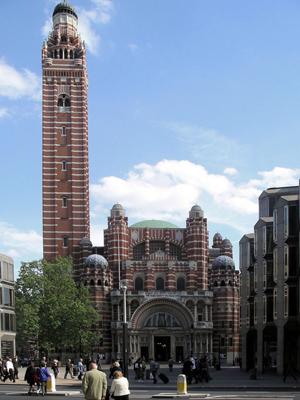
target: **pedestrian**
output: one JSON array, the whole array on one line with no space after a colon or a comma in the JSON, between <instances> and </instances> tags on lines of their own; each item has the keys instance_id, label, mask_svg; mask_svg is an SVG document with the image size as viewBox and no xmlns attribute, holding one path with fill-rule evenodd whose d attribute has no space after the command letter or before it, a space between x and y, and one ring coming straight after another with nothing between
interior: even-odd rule
<instances>
[{"instance_id":1,"label":"pedestrian","mask_svg":"<svg viewBox=\"0 0 300 400\"><path fill-rule=\"evenodd\" d=\"M171 373L173 370L174 361L171 357L168 362L169 370Z\"/></svg>"},{"instance_id":2,"label":"pedestrian","mask_svg":"<svg viewBox=\"0 0 300 400\"><path fill-rule=\"evenodd\" d=\"M184 363L183 366L183 374L186 375L188 385L192 383L192 372L193 364L189 356Z\"/></svg>"},{"instance_id":3,"label":"pedestrian","mask_svg":"<svg viewBox=\"0 0 300 400\"><path fill-rule=\"evenodd\" d=\"M71 359L68 359L67 363L66 361L65 372L64 379L67 379L67 375L70 374L72 380L74 378L73 375L73 365L71 361Z\"/></svg>"},{"instance_id":4,"label":"pedestrian","mask_svg":"<svg viewBox=\"0 0 300 400\"><path fill-rule=\"evenodd\" d=\"M34 391L34 383L35 385L34 375L36 372L36 368L35 370L34 364L32 361L26 370L25 374L24 379L29 385L29 390L28 394L31 395Z\"/></svg>"},{"instance_id":5,"label":"pedestrian","mask_svg":"<svg viewBox=\"0 0 300 400\"><path fill-rule=\"evenodd\" d=\"M107 382L106 375L101 371L97 371L97 363L90 363L90 371L86 372L83 379L82 384L82 390L86 400L105 400L107 388Z\"/></svg>"},{"instance_id":6,"label":"pedestrian","mask_svg":"<svg viewBox=\"0 0 300 400\"><path fill-rule=\"evenodd\" d=\"M43 367L47 367L46 357L42 357L41 361L40 362L40 368Z\"/></svg>"},{"instance_id":7,"label":"pedestrian","mask_svg":"<svg viewBox=\"0 0 300 400\"><path fill-rule=\"evenodd\" d=\"M83 360L84 359L80 358L77 365L78 373L79 373L78 378L80 380L82 379L84 370L83 365Z\"/></svg>"},{"instance_id":8,"label":"pedestrian","mask_svg":"<svg viewBox=\"0 0 300 400\"><path fill-rule=\"evenodd\" d=\"M160 367L159 363L154 360L156 359L152 358L151 357L150 366L150 372L152 373L153 379L153 383L156 384L157 382L157 376L158 370Z\"/></svg>"},{"instance_id":9,"label":"pedestrian","mask_svg":"<svg viewBox=\"0 0 300 400\"><path fill-rule=\"evenodd\" d=\"M47 368L45 367L41 367L39 371L39 375L41 387L41 392L43 397L46 393L47 395L47 382L49 378L51 378L50 374Z\"/></svg>"},{"instance_id":10,"label":"pedestrian","mask_svg":"<svg viewBox=\"0 0 300 400\"><path fill-rule=\"evenodd\" d=\"M15 382L14 371L13 363L11 358L7 358L9 359L6 361L5 371L6 370L5 376L3 381L5 382L8 378L9 379L14 382Z\"/></svg>"},{"instance_id":11,"label":"pedestrian","mask_svg":"<svg viewBox=\"0 0 300 400\"><path fill-rule=\"evenodd\" d=\"M53 371L55 379L57 379L57 378L59 374L58 360L55 359L53 362L52 367L51 367Z\"/></svg>"},{"instance_id":12,"label":"pedestrian","mask_svg":"<svg viewBox=\"0 0 300 400\"><path fill-rule=\"evenodd\" d=\"M123 372L121 367L120 366L119 362L116 361L116 363L115 361L111 370L111 376L113 377L114 372L118 371Z\"/></svg>"},{"instance_id":13,"label":"pedestrian","mask_svg":"<svg viewBox=\"0 0 300 400\"><path fill-rule=\"evenodd\" d=\"M112 382L111 389L110 389L113 394L115 400L129 400L129 393L130 395L129 387L129 383L126 377L123 377L123 375L121 371L115 371L113 375L114 379Z\"/></svg>"},{"instance_id":14,"label":"pedestrian","mask_svg":"<svg viewBox=\"0 0 300 400\"><path fill-rule=\"evenodd\" d=\"M299 382L295 375L294 371L293 362L293 357L291 357L288 362L286 369L286 372L283 379L283 382L285 382L288 375L291 373L291 374L295 380L295 381Z\"/></svg>"},{"instance_id":15,"label":"pedestrian","mask_svg":"<svg viewBox=\"0 0 300 400\"><path fill-rule=\"evenodd\" d=\"M193 366L192 364L192 380L194 377L195 383L198 383L197 372L196 367L196 363L195 359L191 356L190 358L189 356L191 363L192 361Z\"/></svg>"},{"instance_id":16,"label":"pedestrian","mask_svg":"<svg viewBox=\"0 0 300 400\"><path fill-rule=\"evenodd\" d=\"M4 373L3 360L4 359L0 358L0 380L3 381L4 379Z\"/></svg>"},{"instance_id":17,"label":"pedestrian","mask_svg":"<svg viewBox=\"0 0 300 400\"><path fill-rule=\"evenodd\" d=\"M18 374L19 367L21 366L20 360L18 356L16 355L13 360L12 363L13 361L14 373L15 379L19 379Z\"/></svg>"},{"instance_id":18,"label":"pedestrian","mask_svg":"<svg viewBox=\"0 0 300 400\"><path fill-rule=\"evenodd\" d=\"M142 382L143 380L143 371L142 366L143 368L142 361L142 357L138 358L134 364L135 378L138 382Z\"/></svg>"}]
</instances>

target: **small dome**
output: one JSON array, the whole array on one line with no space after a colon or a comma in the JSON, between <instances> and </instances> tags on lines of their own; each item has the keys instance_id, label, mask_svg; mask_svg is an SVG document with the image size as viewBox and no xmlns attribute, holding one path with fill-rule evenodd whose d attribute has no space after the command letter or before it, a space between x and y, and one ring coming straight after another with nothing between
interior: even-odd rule
<instances>
[{"instance_id":1,"label":"small dome","mask_svg":"<svg viewBox=\"0 0 300 400\"><path fill-rule=\"evenodd\" d=\"M87 237L85 237L81 239L80 244L83 245L92 245L92 244L91 240Z\"/></svg>"},{"instance_id":2,"label":"small dome","mask_svg":"<svg viewBox=\"0 0 300 400\"><path fill-rule=\"evenodd\" d=\"M212 265L212 269L215 270L221 269L222 270L234 270L235 268L235 264L233 259L227 256L222 255L222 256L217 257L214 261Z\"/></svg>"},{"instance_id":3,"label":"small dome","mask_svg":"<svg viewBox=\"0 0 300 400\"><path fill-rule=\"evenodd\" d=\"M110 211L111 217L118 216L126 217L125 216L125 211L121 204L117 203L118 204L113 205L112 209Z\"/></svg>"},{"instance_id":4,"label":"small dome","mask_svg":"<svg viewBox=\"0 0 300 400\"><path fill-rule=\"evenodd\" d=\"M222 246L231 246L232 248L232 244L230 240L226 238L222 241Z\"/></svg>"},{"instance_id":5,"label":"small dome","mask_svg":"<svg viewBox=\"0 0 300 400\"><path fill-rule=\"evenodd\" d=\"M203 218L204 216L204 212L200 206L196 204L197 205L194 205L191 209L189 213L189 218Z\"/></svg>"},{"instance_id":6,"label":"small dome","mask_svg":"<svg viewBox=\"0 0 300 400\"><path fill-rule=\"evenodd\" d=\"M124 209L121 204L118 203L116 204L112 207L112 210L124 210Z\"/></svg>"},{"instance_id":7,"label":"small dome","mask_svg":"<svg viewBox=\"0 0 300 400\"><path fill-rule=\"evenodd\" d=\"M85 267L88 268L97 268L102 270L103 269L107 269L108 267L108 263L106 259L102 256L97 254L92 254L86 259L85 263Z\"/></svg>"},{"instance_id":8,"label":"small dome","mask_svg":"<svg viewBox=\"0 0 300 400\"><path fill-rule=\"evenodd\" d=\"M72 5L64 1L57 4L55 8L52 16L53 16L59 13L67 13L71 14L77 18L78 19L75 9Z\"/></svg>"},{"instance_id":9,"label":"small dome","mask_svg":"<svg viewBox=\"0 0 300 400\"><path fill-rule=\"evenodd\" d=\"M222 236L218 231L214 236L213 238L214 240L217 239L221 239L222 241Z\"/></svg>"},{"instance_id":10,"label":"small dome","mask_svg":"<svg viewBox=\"0 0 300 400\"><path fill-rule=\"evenodd\" d=\"M200 206L196 204L197 205L194 205L191 209L191 211L203 211L201 207L202 206Z\"/></svg>"}]
</instances>

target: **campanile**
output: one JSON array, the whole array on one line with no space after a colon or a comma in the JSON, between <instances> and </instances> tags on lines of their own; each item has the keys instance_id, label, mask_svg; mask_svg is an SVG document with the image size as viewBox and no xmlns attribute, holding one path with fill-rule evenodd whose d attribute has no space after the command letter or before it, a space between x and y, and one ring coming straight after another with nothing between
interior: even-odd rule
<instances>
[{"instance_id":1,"label":"campanile","mask_svg":"<svg viewBox=\"0 0 300 400\"><path fill-rule=\"evenodd\" d=\"M45 259L50 260L59 255L64 257L71 255L76 259L78 254L79 244L82 238L90 236L89 189L88 132L88 109L87 102L88 80L86 65L86 55L85 44L77 33L78 18L74 6L64 1L56 5L52 16L53 26L47 40L44 41L42 53L43 87L43 109L42 113L43 133L43 253Z\"/></svg>"}]
</instances>

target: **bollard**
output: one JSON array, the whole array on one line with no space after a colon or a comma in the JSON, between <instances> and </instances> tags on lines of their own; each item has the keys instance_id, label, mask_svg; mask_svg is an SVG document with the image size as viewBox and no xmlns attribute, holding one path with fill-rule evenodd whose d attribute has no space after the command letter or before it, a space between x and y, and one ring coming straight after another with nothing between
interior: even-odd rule
<instances>
[{"instance_id":1,"label":"bollard","mask_svg":"<svg viewBox=\"0 0 300 400\"><path fill-rule=\"evenodd\" d=\"M187 394L187 385L186 376L184 374L180 374L179 376L178 374L177 385L177 394Z\"/></svg>"},{"instance_id":2,"label":"bollard","mask_svg":"<svg viewBox=\"0 0 300 400\"><path fill-rule=\"evenodd\" d=\"M47 382L47 391L54 392L56 392L56 387L55 378L53 374L50 374L50 377Z\"/></svg>"}]
</instances>

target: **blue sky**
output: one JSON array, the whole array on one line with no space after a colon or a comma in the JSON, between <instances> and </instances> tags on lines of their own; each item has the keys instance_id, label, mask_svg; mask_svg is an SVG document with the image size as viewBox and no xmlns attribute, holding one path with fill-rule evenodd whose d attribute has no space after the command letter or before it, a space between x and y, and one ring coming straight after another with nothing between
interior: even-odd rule
<instances>
[{"instance_id":1,"label":"blue sky","mask_svg":"<svg viewBox=\"0 0 300 400\"><path fill-rule=\"evenodd\" d=\"M122 203L131 224L146 219L163 219L184 227L190 208L197 203L204 209L211 237L217 232L230 239L234 246L234 259L238 267L238 242L244 233L252 232L257 218L257 197L267 187L297 185L300 173L298 148L300 127L299 99L300 87L300 2L295 0L225 0L117 0L75 0L71 2L79 15L79 31L87 46L87 61L89 80L89 132L91 208L91 238L94 245L101 245L110 209L117 202ZM0 30L2 38L0 61L1 202L0 213L0 252L12 256L17 270L21 262L42 258L42 181L41 74L41 51L43 42L51 28L51 16L57 1L47 0L15 1L0 1Z\"/></svg>"}]
</instances>

